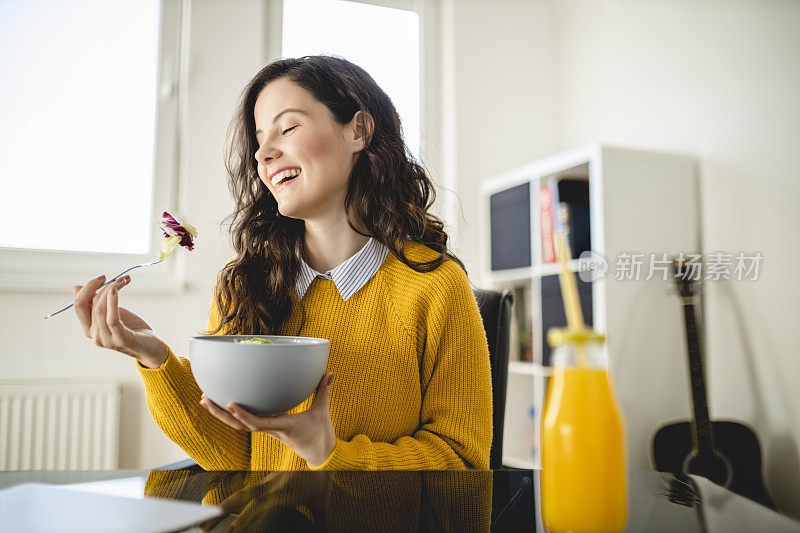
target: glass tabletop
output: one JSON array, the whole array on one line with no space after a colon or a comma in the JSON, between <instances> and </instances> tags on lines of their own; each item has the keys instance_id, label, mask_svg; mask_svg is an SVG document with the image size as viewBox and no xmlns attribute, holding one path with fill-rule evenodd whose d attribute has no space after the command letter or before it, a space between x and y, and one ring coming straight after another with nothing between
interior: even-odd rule
<instances>
[{"instance_id":1,"label":"glass tabletop","mask_svg":"<svg viewBox=\"0 0 800 533\"><path fill-rule=\"evenodd\" d=\"M539 471L509 469L488 471L307 472L207 472L195 467L181 470L135 470L108 472L0 472L0 490L26 482L53 483L63 485L91 483L92 489L120 496L161 498L220 506L224 514L189 531L336 531L543 531L538 509ZM800 524L769 509L700 478L648 472L629 472L628 484L629 506L626 531L668 532L763 531L800 531Z\"/></svg>"}]
</instances>

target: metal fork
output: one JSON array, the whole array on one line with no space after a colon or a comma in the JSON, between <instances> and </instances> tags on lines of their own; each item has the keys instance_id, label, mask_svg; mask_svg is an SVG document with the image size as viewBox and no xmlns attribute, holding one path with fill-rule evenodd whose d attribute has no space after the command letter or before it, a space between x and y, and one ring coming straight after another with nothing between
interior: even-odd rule
<instances>
[{"instance_id":1,"label":"metal fork","mask_svg":"<svg viewBox=\"0 0 800 533\"><path fill-rule=\"evenodd\" d=\"M160 259L155 261L139 264L131 267L121 272L101 285L98 289L99 290L113 282L121 276L132 270L137 268L149 266L154 265L163 261L165 259ZM44 317L45 320L56 315L73 307L73 304L69 304L69 305L59 310Z\"/></svg>"}]
</instances>

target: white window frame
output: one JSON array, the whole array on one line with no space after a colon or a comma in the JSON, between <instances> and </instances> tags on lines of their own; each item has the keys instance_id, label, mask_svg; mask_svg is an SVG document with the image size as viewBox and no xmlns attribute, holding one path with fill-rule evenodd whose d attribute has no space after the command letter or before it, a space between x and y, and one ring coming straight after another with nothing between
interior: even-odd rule
<instances>
[{"instance_id":1,"label":"white window frame","mask_svg":"<svg viewBox=\"0 0 800 533\"><path fill-rule=\"evenodd\" d=\"M345 0L349 1L417 12L420 26L419 30L420 40L419 50L420 80L420 157L432 174L431 178L438 184L437 176L441 175L443 162L441 158L443 147L440 124L442 123L441 106L441 97L443 78L439 67L441 50L440 23L440 0ZM268 9L266 55L269 61L282 58L282 12L283 0L267 0L269 4Z\"/></svg>"},{"instance_id":2,"label":"white window frame","mask_svg":"<svg viewBox=\"0 0 800 533\"><path fill-rule=\"evenodd\" d=\"M159 59L157 79L157 99L153 195L151 218L153 225L150 251L145 254L133 254L34 250L0 248L0 292L20 292L71 293L71 287L101 274L113 276L129 266L154 260L158 255L163 237L156 224L164 210L179 214L186 188L186 179L181 149L186 131L182 126L185 119L186 89L190 9L190 0L161 0ZM128 290L134 293L175 294L186 290L183 254L175 253L168 261L136 272L136 281Z\"/></svg>"},{"instance_id":3,"label":"white window frame","mask_svg":"<svg viewBox=\"0 0 800 533\"><path fill-rule=\"evenodd\" d=\"M448 170L455 165L449 160L455 157L455 148L445 135L444 126L447 122L447 114L451 113L448 95L452 95L452 88L448 86L448 77L451 73L443 71L443 54L447 53L443 46L444 32L442 21L443 0L346 0L416 12L419 18L420 116L420 139L419 156L436 187L438 195L432 211L446 221L457 217L447 216L452 209L450 195L442 194L442 189L452 192L456 190L455 174Z\"/></svg>"},{"instance_id":4,"label":"white window frame","mask_svg":"<svg viewBox=\"0 0 800 533\"><path fill-rule=\"evenodd\" d=\"M179 215L181 206L185 206L188 191L185 158L186 117L189 41L191 0L161 0L162 8L160 28L156 140L155 145L154 182L151 220L158 220L163 209ZM152 230L151 249L147 254L128 254L76 252L0 248L0 292L49 293L70 292L71 286L103 273L110 276L132 265L149 261L157 257L162 237L155 224ZM418 14L420 22L420 156L437 184L446 162L441 158L445 148L441 129L444 75L439 67L442 50L440 24L441 0L347 0L413 11ZM163 263L137 271L137 282L127 289L133 293L150 294L179 294L187 290L184 254L179 251ZM264 55L267 62L281 57L283 0L263 0L267 8Z\"/></svg>"}]
</instances>

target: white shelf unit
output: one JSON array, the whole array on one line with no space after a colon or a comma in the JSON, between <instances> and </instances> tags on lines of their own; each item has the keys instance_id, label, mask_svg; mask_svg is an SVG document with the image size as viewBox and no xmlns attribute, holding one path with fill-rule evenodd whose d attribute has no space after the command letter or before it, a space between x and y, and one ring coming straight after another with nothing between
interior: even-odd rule
<instances>
[{"instance_id":1,"label":"white shelf unit","mask_svg":"<svg viewBox=\"0 0 800 533\"><path fill-rule=\"evenodd\" d=\"M525 289L527 294L515 300L513 314L522 313L533 340L528 361L522 361L525 354L518 341L520 333L513 324L506 408L503 463L511 467L539 468L539 427L550 369L541 365L543 352L542 299L541 287L542 277L558 275L557 263L543 263L539 188L549 180L574 179L588 180L591 250L605 257L609 265L605 276L591 282L593 327L608 334L609 366L626 425L629 468L649 469L649 440L656 429L676 411L664 405L687 407L679 305L669 289L669 283L655 276L649 281L646 265L639 281L615 280L616 257L621 253L661 254L700 253L700 239L696 160L689 156L611 147L594 143L554 155L484 180L481 187L481 257L482 284L495 289ZM520 242L520 247L530 245L530 263L506 269L492 269L491 196L529 183L530 226L519 233L530 237L530 243ZM583 260L573 259L569 269L579 271ZM675 395L664 390L668 380L674 381Z\"/></svg>"}]
</instances>

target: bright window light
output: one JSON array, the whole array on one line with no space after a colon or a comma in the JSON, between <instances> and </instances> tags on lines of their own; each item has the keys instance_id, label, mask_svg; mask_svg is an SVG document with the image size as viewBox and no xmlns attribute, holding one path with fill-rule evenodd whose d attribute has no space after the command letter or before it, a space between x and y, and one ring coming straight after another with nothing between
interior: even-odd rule
<instances>
[{"instance_id":1,"label":"bright window light","mask_svg":"<svg viewBox=\"0 0 800 533\"><path fill-rule=\"evenodd\" d=\"M329 54L340 56L364 68L392 100L401 118L406 143L413 154L418 158L420 139L420 95L419 32L419 17L415 12L343 0L283 0L282 57L297 57L306 55Z\"/></svg>"},{"instance_id":2,"label":"bright window light","mask_svg":"<svg viewBox=\"0 0 800 533\"><path fill-rule=\"evenodd\" d=\"M0 84L0 248L143 254L149 251L152 228L152 209L160 0L85 0L64 2L49 0L1 0L0 7L0 70L3 80Z\"/></svg>"}]
</instances>

